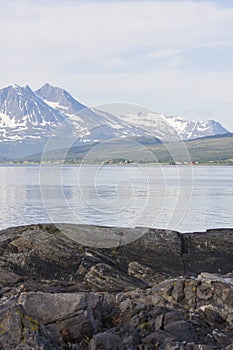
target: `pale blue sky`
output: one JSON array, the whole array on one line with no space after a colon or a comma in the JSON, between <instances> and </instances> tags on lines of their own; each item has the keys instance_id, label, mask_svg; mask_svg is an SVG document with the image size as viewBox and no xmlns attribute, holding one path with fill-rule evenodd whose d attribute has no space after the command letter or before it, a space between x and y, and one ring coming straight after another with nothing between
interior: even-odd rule
<instances>
[{"instance_id":1,"label":"pale blue sky","mask_svg":"<svg viewBox=\"0 0 233 350\"><path fill-rule=\"evenodd\" d=\"M113 1L48 0L44 1L14 0L8 2L0 0L0 25L1 49L0 72L2 86L14 83L27 84L36 89L46 82L63 87L72 93L75 98L89 105L117 102L135 103L168 115L180 115L194 119L216 119L233 132L233 0L191 1L187 0L169 1L137 1L133 0Z\"/></svg>"}]
</instances>

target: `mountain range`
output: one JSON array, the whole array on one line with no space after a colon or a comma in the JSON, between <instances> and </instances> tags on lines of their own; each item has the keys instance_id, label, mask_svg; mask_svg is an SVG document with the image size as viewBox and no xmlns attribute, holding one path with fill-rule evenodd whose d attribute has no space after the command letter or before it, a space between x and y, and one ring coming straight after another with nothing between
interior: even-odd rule
<instances>
[{"instance_id":1,"label":"mountain range","mask_svg":"<svg viewBox=\"0 0 233 350\"><path fill-rule=\"evenodd\" d=\"M0 151L2 159L11 158L42 152L46 143L51 139L56 140L53 146L62 148L70 146L80 146L86 144L90 144L107 140L144 137L145 138L153 136L157 141L167 142L181 140L188 140L201 137L229 133L220 123L213 120L205 121L193 121L178 117L167 117L162 114L156 113L143 109L124 112L109 112L107 107L101 108L101 110L87 107L71 96L66 90L46 84L38 90L34 91L28 86L22 87L15 84L0 89Z\"/></svg>"}]
</instances>

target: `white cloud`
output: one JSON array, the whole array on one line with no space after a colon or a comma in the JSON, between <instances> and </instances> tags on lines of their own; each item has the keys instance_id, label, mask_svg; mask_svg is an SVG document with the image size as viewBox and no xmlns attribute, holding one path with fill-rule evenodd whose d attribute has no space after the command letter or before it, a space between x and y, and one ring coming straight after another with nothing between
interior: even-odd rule
<instances>
[{"instance_id":1,"label":"white cloud","mask_svg":"<svg viewBox=\"0 0 233 350\"><path fill-rule=\"evenodd\" d=\"M176 55L180 53L181 51L179 50L169 49L165 49L163 50L159 50L148 54L148 57L152 59L158 59L171 57Z\"/></svg>"},{"instance_id":2,"label":"white cloud","mask_svg":"<svg viewBox=\"0 0 233 350\"><path fill-rule=\"evenodd\" d=\"M14 82L31 85L35 89L46 81L62 86L73 92L78 99L79 95L84 99L91 95L95 101L106 102L105 98L130 98L128 102L153 103L163 110L175 108L190 108L195 103L201 105L207 100L210 106L212 102L217 107L230 108L230 93L233 87L231 72L195 72L182 70L183 60L182 54L191 49L217 47L233 47L233 9L225 8L210 2L180 1L136 1L114 2L104 1L100 2L78 1L38 1L22 0L8 1L0 0L0 29L1 49L0 72L2 85ZM156 58L169 59L161 68L156 66ZM87 72L89 64L92 68Z\"/></svg>"},{"instance_id":3,"label":"white cloud","mask_svg":"<svg viewBox=\"0 0 233 350\"><path fill-rule=\"evenodd\" d=\"M2 49L5 55L15 52L19 54L18 60L28 55L39 60L38 53L41 60L48 59L50 55L63 62L69 59L91 59L124 54L135 51L148 50L152 52L165 52L186 49L199 45L210 45L217 42L221 44L222 40L232 40L233 28L233 10L221 9L210 3L202 3L173 1L169 2L157 1L140 1L108 3L109 2L91 3L59 1L55 6L49 2L45 4L39 4L21 0L13 2L2 2L1 7L2 17L0 21Z\"/></svg>"},{"instance_id":4,"label":"white cloud","mask_svg":"<svg viewBox=\"0 0 233 350\"><path fill-rule=\"evenodd\" d=\"M74 95L81 96L83 100L87 96L86 102L90 104L92 102L95 104L113 102L122 102L138 104L155 111L164 113L168 115L181 115L199 120L208 119L214 119L218 120L231 130L233 131L232 123L233 107L232 101L233 81L233 70L230 72L183 72L177 69L161 70L155 70L145 73L122 73L117 75L113 73L97 74L90 76L85 74L76 76L76 79L79 83L77 89L74 89ZM71 82L67 81L68 86Z\"/></svg>"}]
</instances>

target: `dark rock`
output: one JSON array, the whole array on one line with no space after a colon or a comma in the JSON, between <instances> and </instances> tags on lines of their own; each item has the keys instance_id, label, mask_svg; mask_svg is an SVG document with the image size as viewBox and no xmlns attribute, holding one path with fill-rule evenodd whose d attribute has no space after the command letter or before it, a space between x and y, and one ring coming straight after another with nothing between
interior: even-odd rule
<instances>
[{"instance_id":1,"label":"dark rock","mask_svg":"<svg viewBox=\"0 0 233 350\"><path fill-rule=\"evenodd\" d=\"M223 318L219 313L219 312L215 310L213 306L209 305L208 307L208 305L204 307L199 308L201 309L199 310L198 310L201 315L203 311L203 316L205 320L209 323L213 325L218 325L218 326L224 323L224 319Z\"/></svg>"},{"instance_id":2,"label":"dark rock","mask_svg":"<svg viewBox=\"0 0 233 350\"><path fill-rule=\"evenodd\" d=\"M38 226L34 227L29 227L22 232L21 236L11 240L6 249L3 256L7 256L7 266L12 269L12 271L22 276L29 276L39 278L50 278L57 279L55 278L69 280L75 277L75 274L82 258L83 249L62 235L57 231L51 227ZM14 253L8 251L9 247L11 250L14 246Z\"/></svg>"},{"instance_id":3,"label":"dark rock","mask_svg":"<svg viewBox=\"0 0 233 350\"><path fill-rule=\"evenodd\" d=\"M178 321L176 321L170 322L164 325L164 330L171 334L171 337L176 340L183 341L188 341L195 342L196 340L196 335L195 335L193 327L191 323L186 321L180 320Z\"/></svg>"},{"instance_id":4,"label":"dark rock","mask_svg":"<svg viewBox=\"0 0 233 350\"><path fill-rule=\"evenodd\" d=\"M166 339L164 343L163 348L165 350L184 350L185 348L184 344L181 343L181 342L174 340L170 339Z\"/></svg>"},{"instance_id":5,"label":"dark rock","mask_svg":"<svg viewBox=\"0 0 233 350\"><path fill-rule=\"evenodd\" d=\"M154 335L156 340L157 347L163 349L164 349L165 342L169 343L170 341L173 342L174 340L175 339L171 338L170 333L163 330L158 330L160 331L156 331Z\"/></svg>"},{"instance_id":6,"label":"dark rock","mask_svg":"<svg viewBox=\"0 0 233 350\"><path fill-rule=\"evenodd\" d=\"M38 320L28 315L22 306L18 305L15 301L16 300L12 300L7 303L1 306L0 311L0 349L8 350L17 349L45 349L52 350L56 349L61 350L63 349L59 343L58 339L54 338L53 335L44 329L43 325L40 324Z\"/></svg>"},{"instance_id":7,"label":"dark rock","mask_svg":"<svg viewBox=\"0 0 233 350\"><path fill-rule=\"evenodd\" d=\"M165 275L163 275L158 273L154 273L154 271L150 268L135 261L133 261L128 264L128 274L134 276L134 277L143 281L146 283L146 282L151 283L160 282L165 279Z\"/></svg>"},{"instance_id":8,"label":"dark rock","mask_svg":"<svg viewBox=\"0 0 233 350\"><path fill-rule=\"evenodd\" d=\"M85 225L71 225L59 224L60 232L55 225L35 225L9 229L0 232L0 265L4 270L12 272L22 277L31 278L55 279L71 281L81 281L93 265L103 263L135 277L148 283L155 281L160 281L166 277L182 275L187 272L194 275L204 271L214 273L218 272L227 273L233 271L233 230L213 230L202 233L182 234L172 231L139 228L135 229L98 227ZM88 243L89 236L96 240L100 239L99 248L82 246L79 242ZM107 237L117 238L120 245L132 241L126 245L103 248L105 239L105 246L111 243L111 239Z\"/></svg>"},{"instance_id":9,"label":"dark rock","mask_svg":"<svg viewBox=\"0 0 233 350\"><path fill-rule=\"evenodd\" d=\"M233 233L232 229L214 229L201 233L190 233L181 235L182 241L182 254L184 261L186 273L191 272L202 273L200 272L206 271L212 273L218 272L224 274L232 271L233 269L232 265L233 245L232 235Z\"/></svg>"},{"instance_id":10,"label":"dark rock","mask_svg":"<svg viewBox=\"0 0 233 350\"><path fill-rule=\"evenodd\" d=\"M218 343L219 344L223 347L224 346L233 345L233 334L229 335L225 334L224 333L219 331L220 330L214 330L213 332L213 336L214 338Z\"/></svg>"},{"instance_id":11,"label":"dark rock","mask_svg":"<svg viewBox=\"0 0 233 350\"><path fill-rule=\"evenodd\" d=\"M30 292L27 293L23 292L20 296L18 301L30 315L38 320L59 337L60 333L64 341L74 343L79 342L86 337L90 338L97 332L102 319L107 310L106 306L103 305L103 296L101 295L90 293L75 293L71 294L65 293L56 293L52 294L37 292L38 293Z\"/></svg>"},{"instance_id":12,"label":"dark rock","mask_svg":"<svg viewBox=\"0 0 233 350\"><path fill-rule=\"evenodd\" d=\"M186 350L213 350L213 347L208 345L201 344L187 343L185 347Z\"/></svg>"},{"instance_id":13,"label":"dark rock","mask_svg":"<svg viewBox=\"0 0 233 350\"><path fill-rule=\"evenodd\" d=\"M8 286L13 286L18 283L23 281L24 280L23 277L16 274L12 272L5 270L1 268L0 269L0 285L1 287Z\"/></svg>"},{"instance_id":14,"label":"dark rock","mask_svg":"<svg viewBox=\"0 0 233 350\"><path fill-rule=\"evenodd\" d=\"M185 320L186 316L186 313L182 310L173 310L165 313L164 317L163 322L165 325L169 323L171 323L177 321L181 321Z\"/></svg>"},{"instance_id":15,"label":"dark rock","mask_svg":"<svg viewBox=\"0 0 233 350\"><path fill-rule=\"evenodd\" d=\"M95 335L92 339L89 346L89 350L123 350L125 349L123 344L119 337L119 336L106 332L102 333L100 333Z\"/></svg>"},{"instance_id":16,"label":"dark rock","mask_svg":"<svg viewBox=\"0 0 233 350\"><path fill-rule=\"evenodd\" d=\"M122 260L128 262L135 261L150 268L155 272L167 274L179 275L184 273L183 259L181 253L181 241L180 237L176 232L172 231L161 230L155 229L148 229L144 236L129 244L130 245L120 246L118 249L118 253L122 258Z\"/></svg>"},{"instance_id":17,"label":"dark rock","mask_svg":"<svg viewBox=\"0 0 233 350\"><path fill-rule=\"evenodd\" d=\"M137 330L132 330L130 333L126 332L123 334L122 335L122 342L125 348L127 349L134 348L142 343L141 338Z\"/></svg>"},{"instance_id":18,"label":"dark rock","mask_svg":"<svg viewBox=\"0 0 233 350\"><path fill-rule=\"evenodd\" d=\"M101 291L103 290L111 292L116 292L130 290L134 289L135 287L139 287L143 288L143 287L147 286L146 282L141 281L134 278L121 271L106 264L97 264L92 266L89 271L84 278L85 283L89 286L91 290L96 291Z\"/></svg>"},{"instance_id":19,"label":"dark rock","mask_svg":"<svg viewBox=\"0 0 233 350\"><path fill-rule=\"evenodd\" d=\"M147 347L147 348L150 347L154 349L157 342L157 337L156 332L152 332L154 333L151 333L142 339L143 346L144 345L148 346Z\"/></svg>"}]
</instances>

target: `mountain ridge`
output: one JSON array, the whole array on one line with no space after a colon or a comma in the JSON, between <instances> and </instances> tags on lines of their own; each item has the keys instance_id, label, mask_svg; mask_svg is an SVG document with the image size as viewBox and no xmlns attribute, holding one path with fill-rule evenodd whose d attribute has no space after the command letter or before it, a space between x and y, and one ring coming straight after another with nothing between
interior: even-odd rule
<instances>
[{"instance_id":1,"label":"mountain ridge","mask_svg":"<svg viewBox=\"0 0 233 350\"><path fill-rule=\"evenodd\" d=\"M0 151L3 156L11 157L35 153L38 144L38 153L41 152L44 146L49 140L58 138L57 145L62 148L62 139L71 140L77 145L86 144L90 144L118 138L123 139L127 138L148 137L152 136L164 142L177 141L183 139L191 139L193 135L197 138L198 137L227 133L228 131L219 123L215 121L202 122L188 121L180 117L167 117L162 114L146 111L142 111L120 115L116 115L107 111L90 108L79 102L64 89L46 83L39 89L34 92L28 85L23 87L15 84L0 89ZM196 133L190 131L190 127L194 129L196 124ZM178 121L182 123L182 126L177 125Z\"/></svg>"}]
</instances>

